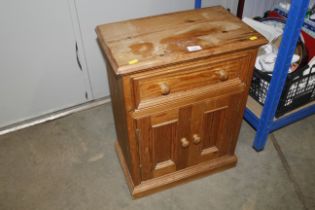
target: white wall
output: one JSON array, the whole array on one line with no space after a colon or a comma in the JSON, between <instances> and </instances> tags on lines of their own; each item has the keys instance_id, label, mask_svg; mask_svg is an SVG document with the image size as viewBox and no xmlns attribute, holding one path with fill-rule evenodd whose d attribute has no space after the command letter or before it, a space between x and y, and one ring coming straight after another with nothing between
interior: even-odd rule
<instances>
[{"instance_id":1,"label":"white wall","mask_svg":"<svg viewBox=\"0 0 315 210\"><path fill-rule=\"evenodd\" d=\"M117 0L113 1L99 0L74 0L77 8L85 51L86 59L92 87L95 99L109 95L105 65L102 53L96 40L95 27L100 24L140 17L141 17L182 10L194 9L194 0L136 0L138 1L130 0ZM235 11L237 0L203 0L203 6L220 5L231 8Z\"/></svg>"},{"instance_id":2,"label":"white wall","mask_svg":"<svg viewBox=\"0 0 315 210\"><path fill-rule=\"evenodd\" d=\"M0 12L0 123L0 128L10 124L25 120L72 106L86 102L85 92L90 93L90 88L87 77L87 73L80 70L76 62L75 43L76 40L70 13L68 2L64 0L29 0L25 1L21 0L1 1Z\"/></svg>"}]
</instances>

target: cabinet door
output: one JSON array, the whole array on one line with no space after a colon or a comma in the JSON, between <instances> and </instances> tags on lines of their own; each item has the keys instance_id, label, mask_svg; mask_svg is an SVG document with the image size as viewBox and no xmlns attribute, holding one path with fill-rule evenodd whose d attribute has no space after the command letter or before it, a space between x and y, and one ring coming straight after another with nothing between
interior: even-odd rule
<instances>
[{"instance_id":1,"label":"cabinet door","mask_svg":"<svg viewBox=\"0 0 315 210\"><path fill-rule=\"evenodd\" d=\"M191 106L187 106L179 109L171 110L142 118L137 120L137 128L139 148L140 163L142 180L146 180L151 178L156 177L173 172L186 166L189 150L189 143L187 139L182 139L189 135L190 127Z\"/></svg>"},{"instance_id":2,"label":"cabinet door","mask_svg":"<svg viewBox=\"0 0 315 210\"><path fill-rule=\"evenodd\" d=\"M176 109L166 111L141 118L136 120L139 149L140 164L142 180L146 180L179 170L199 163L205 161L229 154L230 149L234 146L241 121L242 104L242 89L239 92L223 96L216 97Z\"/></svg>"},{"instance_id":3,"label":"cabinet door","mask_svg":"<svg viewBox=\"0 0 315 210\"><path fill-rule=\"evenodd\" d=\"M197 104L192 107L191 126L191 134L190 138L192 142L189 153L188 165L192 165L204 161L210 160L221 156L228 155L230 151L235 151L230 147L234 148L242 118L241 112L243 111L241 103L242 103L242 92L231 95L221 96L216 98L204 101Z\"/></svg>"}]
</instances>

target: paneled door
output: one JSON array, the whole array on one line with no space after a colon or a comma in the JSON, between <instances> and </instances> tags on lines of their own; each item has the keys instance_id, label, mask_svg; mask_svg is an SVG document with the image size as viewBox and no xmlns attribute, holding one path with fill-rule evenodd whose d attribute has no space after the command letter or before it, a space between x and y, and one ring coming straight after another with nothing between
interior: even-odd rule
<instances>
[{"instance_id":1,"label":"paneled door","mask_svg":"<svg viewBox=\"0 0 315 210\"><path fill-rule=\"evenodd\" d=\"M190 105L171 110L166 110L160 113L144 117L136 120L138 145L139 149L140 164L142 180L146 180L166 174L209 160L229 154L230 147L236 140L238 134L237 132L241 122L241 117L237 116L242 112L240 104L243 90L240 91L206 100Z\"/></svg>"},{"instance_id":2,"label":"paneled door","mask_svg":"<svg viewBox=\"0 0 315 210\"><path fill-rule=\"evenodd\" d=\"M137 121L137 132L138 138L142 180L146 180L155 177L170 173L185 167L188 159L190 142L187 138L190 134L191 115L192 105L178 109L170 110L142 118Z\"/></svg>"},{"instance_id":3,"label":"paneled door","mask_svg":"<svg viewBox=\"0 0 315 210\"><path fill-rule=\"evenodd\" d=\"M241 124L241 118L239 116L243 112L241 109L241 99L243 92L241 89L240 92L214 98L195 104L192 108L190 134L190 140L192 144L189 152L188 165L193 165L205 161L220 157L220 156L229 155L231 146L235 144L238 136L238 131Z\"/></svg>"},{"instance_id":4,"label":"paneled door","mask_svg":"<svg viewBox=\"0 0 315 210\"><path fill-rule=\"evenodd\" d=\"M149 116L137 120L137 136L138 140L141 172L142 180L146 180L155 177L176 171L177 165L181 161L177 159L177 139L179 135L179 125L183 127L179 114L179 109L174 109L176 110L172 110Z\"/></svg>"}]
</instances>

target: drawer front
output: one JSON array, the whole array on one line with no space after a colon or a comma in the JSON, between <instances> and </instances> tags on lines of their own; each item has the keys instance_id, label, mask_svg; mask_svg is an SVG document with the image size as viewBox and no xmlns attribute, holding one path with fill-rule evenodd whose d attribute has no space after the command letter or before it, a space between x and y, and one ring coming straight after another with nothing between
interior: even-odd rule
<instances>
[{"instance_id":1,"label":"drawer front","mask_svg":"<svg viewBox=\"0 0 315 210\"><path fill-rule=\"evenodd\" d=\"M141 103L145 103L153 99L169 97L171 100L172 96L183 94L187 91L211 85L220 84L230 81L237 78L241 78L241 72L246 59L245 57L237 59L211 64L212 65L190 66L188 69L184 67L184 68L174 71L153 75L146 74L145 76L136 77L133 79L135 103L137 108L141 108Z\"/></svg>"}]
</instances>

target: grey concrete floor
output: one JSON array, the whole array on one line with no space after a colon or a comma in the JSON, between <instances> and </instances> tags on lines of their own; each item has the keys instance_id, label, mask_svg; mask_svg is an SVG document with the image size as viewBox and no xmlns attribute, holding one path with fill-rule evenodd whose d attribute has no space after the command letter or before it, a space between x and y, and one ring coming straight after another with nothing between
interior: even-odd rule
<instances>
[{"instance_id":1,"label":"grey concrete floor","mask_svg":"<svg viewBox=\"0 0 315 210\"><path fill-rule=\"evenodd\" d=\"M278 131L271 136L264 151L257 154L251 147L254 131L245 121L243 123L237 148L237 153L239 160L237 167L146 197L135 200L131 199L123 174L114 151L115 132L110 103L96 108L71 115L67 117L5 135L0 136L0 209L5 210L90 210L132 210L146 209L167 210L197 210L214 209L231 210L235 209L250 210L259 209L263 210L280 209L286 210L315 209L315 158L314 154L315 144L315 115Z\"/></svg>"}]
</instances>

